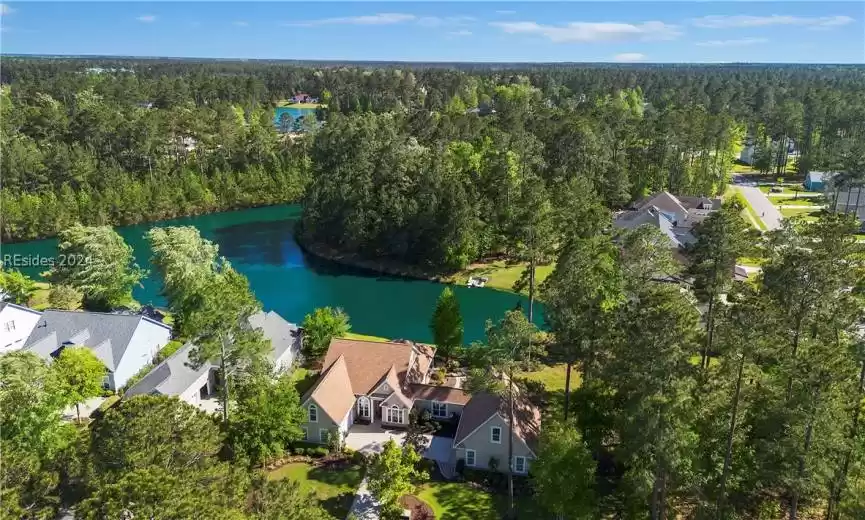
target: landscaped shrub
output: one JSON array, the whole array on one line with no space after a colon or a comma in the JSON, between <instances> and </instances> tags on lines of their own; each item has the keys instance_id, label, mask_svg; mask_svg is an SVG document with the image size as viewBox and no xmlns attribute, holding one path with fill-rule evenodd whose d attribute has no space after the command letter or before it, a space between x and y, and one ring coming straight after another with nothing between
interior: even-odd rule
<instances>
[{"instance_id":1,"label":"landscaped shrub","mask_svg":"<svg viewBox=\"0 0 865 520\"><path fill-rule=\"evenodd\" d=\"M461 459L458 459L455 466L455 470L457 474L465 476L464 474L465 470L465 461L463 458L459 458Z\"/></svg>"},{"instance_id":2,"label":"landscaped shrub","mask_svg":"<svg viewBox=\"0 0 865 520\"><path fill-rule=\"evenodd\" d=\"M294 447L293 450L294 454L302 456L306 455L306 449L302 447Z\"/></svg>"},{"instance_id":3,"label":"landscaped shrub","mask_svg":"<svg viewBox=\"0 0 865 520\"><path fill-rule=\"evenodd\" d=\"M327 448L323 447L318 447L312 449L310 454L314 456L321 457L327 456L329 454L329 450Z\"/></svg>"},{"instance_id":4,"label":"landscaped shrub","mask_svg":"<svg viewBox=\"0 0 865 520\"><path fill-rule=\"evenodd\" d=\"M365 454L359 451L352 450L350 455L350 459L353 464L365 466L367 464L368 460Z\"/></svg>"},{"instance_id":5,"label":"landscaped shrub","mask_svg":"<svg viewBox=\"0 0 865 520\"><path fill-rule=\"evenodd\" d=\"M488 468L489 466L490 471L498 471L499 464L499 460L496 456L491 456L488 463Z\"/></svg>"}]
</instances>

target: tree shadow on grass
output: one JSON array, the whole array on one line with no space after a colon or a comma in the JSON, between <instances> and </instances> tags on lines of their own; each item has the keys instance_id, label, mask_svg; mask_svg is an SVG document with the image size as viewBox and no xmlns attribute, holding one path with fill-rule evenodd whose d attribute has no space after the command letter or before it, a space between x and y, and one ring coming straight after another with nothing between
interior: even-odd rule
<instances>
[{"instance_id":1,"label":"tree shadow on grass","mask_svg":"<svg viewBox=\"0 0 865 520\"><path fill-rule=\"evenodd\" d=\"M353 502L355 494L354 492L346 492L329 497L320 501L320 506L334 518L341 520L347 516Z\"/></svg>"},{"instance_id":2,"label":"tree shadow on grass","mask_svg":"<svg viewBox=\"0 0 865 520\"><path fill-rule=\"evenodd\" d=\"M434 495L437 502L446 510L439 520L497 520L499 517L493 497L486 492L463 485L443 487L435 490Z\"/></svg>"},{"instance_id":3,"label":"tree shadow on grass","mask_svg":"<svg viewBox=\"0 0 865 520\"><path fill-rule=\"evenodd\" d=\"M359 485L361 478L360 469L356 466L342 466L334 467L321 466L311 469L308 474L308 480L320 482L333 486L349 487L355 490Z\"/></svg>"}]
</instances>

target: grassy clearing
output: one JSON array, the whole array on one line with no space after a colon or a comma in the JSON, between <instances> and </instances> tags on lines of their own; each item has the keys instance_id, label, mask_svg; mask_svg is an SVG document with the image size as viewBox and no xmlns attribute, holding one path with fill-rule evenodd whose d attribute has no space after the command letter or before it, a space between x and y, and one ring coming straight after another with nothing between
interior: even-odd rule
<instances>
[{"instance_id":1,"label":"grassy clearing","mask_svg":"<svg viewBox=\"0 0 865 520\"><path fill-rule=\"evenodd\" d=\"M761 267L763 263L764 263L766 259L761 257L741 257L737 260L737 264L739 265L751 267Z\"/></svg>"},{"instance_id":2,"label":"grassy clearing","mask_svg":"<svg viewBox=\"0 0 865 520\"><path fill-rule=\"evenodd\" d=\"M816 219L821 210L818 208L813 209L807 208L780 208L779 210L782 216L786 218L804 216L808 216L813 217Z\"/></svg>"},{"instance_id":3,"label":"grassy clearing","mask_svg":"<svg viewBox=\"0 0 865 520\"><path fill-rule=\"evenodd\" d=\"M349 339L368 341L377 342L386 342L390 341L389 339L382 337L362 334L350 332L343 336L344 338Z\"/></svg>"},{"instance_id":4,"label":"grassy clearing","mask_svg":"<svg viewBox=\"0 0 865 520\"><path fill-rule=\"evenodd\" d=\"M41 311L49 307L48 299L50 291L50 285L46 282L35 282L36 288L28 303L28 307Z\"/></svg>"},{"instance_id":5,"label":"grassy clearing","mask_svg":"<svg viewBox=\"0 0 865 520\"><path fill-rule=\"evenodd\" d=\"M445 281L451 283L465 285L470 277L489 277L486 287L512 292L514 284L520 277L525 267L526 263L515 263L503 261L496 261L485 264L473 264L464 270L456 273ZM554 270L554 264L540 265L536 267L536 288ZM522 292L527 294L527 290Z\"/></svg>"},{"instance_id":6,"label":"grassy clearing","mask_svg":"<svg viewBox=\"0 0 865 520\"><path fill-rule=\"evenodd\" d=\"M563 391L565 387L566 373L566 364L557 364L555 365L545 365L535 371L521 373L520 377L525 379L543 384L547 392L556 392ZM575 389L580 385L581 375L577 369L572 369L571 378L571 390Z\"/></svg>"},{"instance_id":7,"label":"grassy clearing","mask_svg":"<svg viewBox=\"0 0 865 520\"><path fill-rule=\"evenodd\" d=\"M465 483L433 481L421 486L416 496L431 507L437 520L498 520L506 516L508 505L508 499L506 495L495 495L473 487ZM516 500L517 518L539 518L543 517L538 507L527 497L521 497Z\"/></svg>"},{"instance_id":8,"label":"grassy clearing","mask_svg":"<svg viewBox=\"0 0 865 520\"><path fill-rule=\"evenodd\" d=\"M354 465L331 468L324 466L314 466L308 463L290 463L269 473L268 478L272 480L278 480L286 478L299 482L302 489L312 492L319 501L321 506L329 513L332 518L342 520L347 516L357 489L362 478L362 467Z\"/></svg>"},{"instance_id":9,"label":"grassy clearing","mask_svg":"<svg viewBox=\"0 0 865 520\"><path fill-rule=\"evenodd\" d=\"M792 188L799 185L769 185L762 185L758 187L759 190L766 193L788 194L792 196L798 193L802 193L806 191L800 186L797 190ZM771 189L781 187L781 192L772 192Z\"/></svg>"},{"instance_id":10,"label":"grassy clearing","mask_svg":"<svg viewBox=\"0 0 865 520\"><path fill-rule=\"evenodd\" d=\"M811 206L824 206L827 202L826 198L822 196L817 197L770 197L769 199L772 204L777 206L784 205Z\"/></svg>"},{"instance_id":11,"label":"grassy clearing","mask_svg":"<svg viewBox=\"0 0 865 520\"><path fill-rule=\"evenodd\" d=\"M321 107L326 109L326 105L319 103L291 103L287 100L282 100L276 105L279 107L291 107L301 109L315 109Z\"/></svg>"}]
</instances>

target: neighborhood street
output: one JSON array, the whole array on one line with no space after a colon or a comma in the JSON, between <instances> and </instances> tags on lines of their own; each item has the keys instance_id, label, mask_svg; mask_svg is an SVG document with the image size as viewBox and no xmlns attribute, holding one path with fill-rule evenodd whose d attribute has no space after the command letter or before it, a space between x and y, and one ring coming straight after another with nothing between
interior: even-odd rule
<instances>
[{"instance_id":1,"label":"neighborhood street","mask_svg":"<svg viewBox=\"0 0 865 520\"><path fill-rule=\"evenodd\" d=\"M756 214L763 222L768 230L777 229L781 224L782 216L775 205L774 206L764 193L755 187L739 185L738 188L751 206Z\"/></svg>"}]
</instances>

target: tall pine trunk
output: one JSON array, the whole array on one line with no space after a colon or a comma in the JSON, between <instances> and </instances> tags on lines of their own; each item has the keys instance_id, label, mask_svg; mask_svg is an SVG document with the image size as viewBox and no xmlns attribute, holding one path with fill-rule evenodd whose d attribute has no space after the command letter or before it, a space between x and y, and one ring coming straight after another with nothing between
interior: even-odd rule
<instances>
[{"instance_id":1,"label":"tall pine trunk","mask_svg":"<svg viewBox=\"0 0 865 520\"><path fill-rule=\"evenodd\" d=\"M828 503L826 518L828 520L837 520L841 517L838 508L840 504L844 489L846 485L856 437L858 436L858 428L862 404L863 391L865 391L865 361L863 361L858 384L857 392L854 398L854 407L851 427L848 436L850 445L847 449L841 466L833 483Z\"/></svg>"},{"instance_id":2,"label":"tall pine trunk","mask_svg":"<svg viewBox=\"0 0 865 520\"><path fill-rule=\"evenodd\" d=\"M513 364L511 364L509 371L509 423L508 446L508 483L509 505L509 511L508 518L512 519L516 518L515 514L514 499L514 483L513 479L514 467L513 447L514 427L514 397L513 374Z\"/></svg>"},{"instance_id":3,"label":"tall pine trunk","mask_svg":"<svg viewBox=\"0 0 865 520\"><path fill-rule=\"evenodd\" d=\"M567 421L569 412L570 400L571 373L573 364L570 359L569 359L566 365L566 376L564 394L564 421Z\"/></svg>"},{"instance_id":4,"label":"tall pine trunk","mask_svg":"<svg viewBox=\"0 0 865 520\"><path fill-rule=\"evenodd\" d=\"M719 490L718 505L718 520L723 519L723 515L726 497L726 484L731 467L732 452L734 435L736 427L738 408L741 390L741 386L745 361L744 352L741 357L737 373L737 380L732 405L730 424L727 436L726 451Z\"/></svg>"},{"instance_id":5,"label":"tall pine trunk","mask_svg":"<svg viewBox=\"0 0 865 520\"><path fill-rule=\"evenodd\" d=\"M820 391L819 387L815 389L814 401L813 405L806 429L803 450L799 458L797 474L798 474L798 480L802 480L805 474L806 466L806 458L810 449L812 441L814 424L819 404L819 397ZM800 493L798 485L794 484L791 496L789 516L789 520L797 520Z\"/></svg>"}]
</instances>

